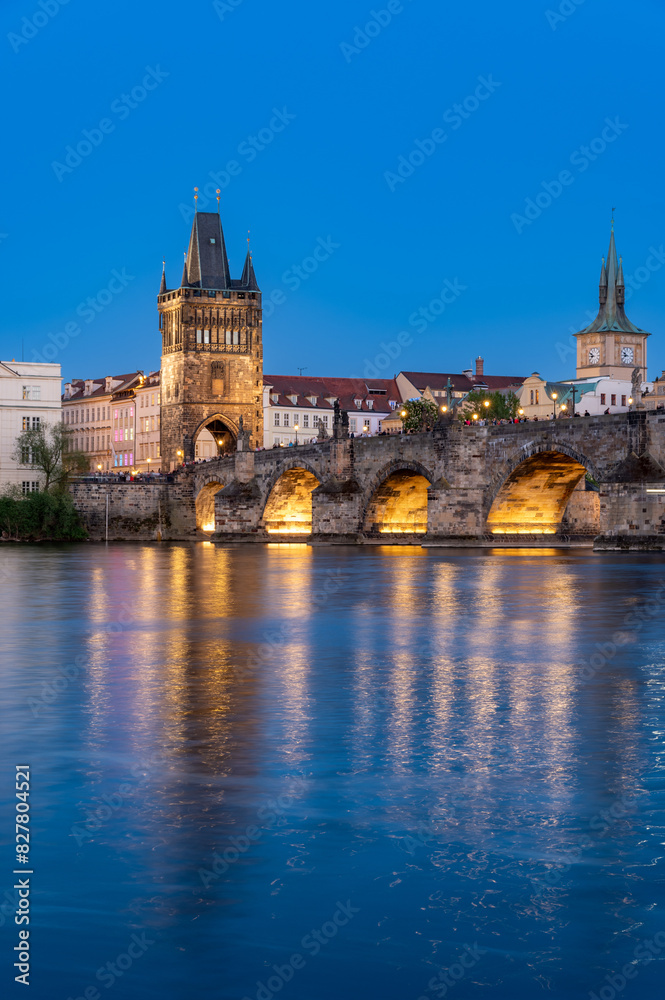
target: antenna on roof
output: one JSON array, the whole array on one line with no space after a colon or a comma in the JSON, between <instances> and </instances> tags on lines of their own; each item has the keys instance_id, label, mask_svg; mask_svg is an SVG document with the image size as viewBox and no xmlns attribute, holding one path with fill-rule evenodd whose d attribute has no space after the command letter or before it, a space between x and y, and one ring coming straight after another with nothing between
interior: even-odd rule
<instances>
[{"instance_id":1,"label":"antenna on roof","mask_svg":"<svg viewBox=\"0 0 665 1000\"><path fill-rule=\"evenodd\" d=\"M221 189L216 189L216 197L218 208L218 216L220 212L220 197Z\"/></svg>"},{"instance_id":2,"label":"antenna on roof","mask_svg":"<svg viewBox=\"0 0 665 1000\"><path fill-rule=\"evenodd\" d=\"M301 376L302 376L303 371L307 369L307 366L303 367L299 367L298 369L300 377Z\"/></svg>"},{"instance_id":3,"label":"antenna on roof","mask_svg":"<svg viewBox=\"0 0 665 1000\"><path fill-rule=\"evenodd\" d=\"M195 213L197 212L198 208L197 209L198 195L198 191L199 191L198 187L194 187L194 192L195 192L194 196L195 208Z\"/></svg>"}]
</instances>

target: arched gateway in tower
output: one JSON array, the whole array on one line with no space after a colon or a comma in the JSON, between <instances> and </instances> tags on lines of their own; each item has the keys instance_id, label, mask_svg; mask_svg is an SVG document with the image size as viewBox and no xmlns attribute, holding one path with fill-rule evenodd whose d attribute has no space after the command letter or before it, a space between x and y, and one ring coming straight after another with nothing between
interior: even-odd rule
<instances>
[{"instance_id":1,"label":"arched gateway in tower","mask_svg":"<svg viewBox=\"0 0 665 1000\"><path fill-rule=\"evenodd\" d=\"M163 272L158 301L160 330L162 337L161 383L161 451L163 468L171 469L181 462L194 459L197 438L204 432L212 436L219 453L233 449L241 417L253 447L261 441L263 420L262 409L263 358L262 353L262 300L249 251L241 279L231 279L219 213L196 212L180 287L169 291Z\"/></svg>"}]
</instances>

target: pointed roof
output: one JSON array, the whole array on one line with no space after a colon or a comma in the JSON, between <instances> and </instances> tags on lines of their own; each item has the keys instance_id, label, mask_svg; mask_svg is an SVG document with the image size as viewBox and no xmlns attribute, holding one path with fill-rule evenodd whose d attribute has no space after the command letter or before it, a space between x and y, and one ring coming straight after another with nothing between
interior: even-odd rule
<instances>
[{"instance_id":1,"label":"pointed roof","mask_svg":"<svg viewBox=\"0 0 665 1000\"><path fill-rule=\"evenodd\" d=\"M636 326L627 318L624 307L624 295L617 296L617 288L623 289L623 267L618 262L613 226L612 228L607 258L607 262L601 271L601 293L599 297L600 305L598 315L591 324L578 333L605 332L614 331L632 333L641 333L645 332ZM604 296L605 284L607 289Z\"/></svg>"},{"instance_id":2,"label":"pointed roof","mask_svg":"<svg viewBox=\"0 0 665 1000\"><path fill-rule=\"evenodd\" d=\"M599 283L599 287L607 287L607 275L605 263L605 258L602 258L601 273Z\"/></svg>"},{"instance_id":3,"label":"pointed roof","mask_svg":"<svg viewBox=\"0 0 665 1000\"><path fill-rule=\"evenodd\" d=\"M251 291L260 291L253 266L251 251L248 251L241 280L242 287Z\"/></svg>"},{"instance_id":4,"label":"pointed roof","mask_svg":"<svg viewBox=\"0 0 665 1000\"><path fill-rule=\"evenodd\" d=\"M220 217L217 213L197 212L194 218L186 261L186 268L189 286L208 289L226 289L231 288L228 261Z\"/></svg>"},{"instance_id":5,"label":"pointed roof","mask_svg":"<svg viewBox=\"0 0 665 1000\"><path fill-rule=\"evenodd\" d=\"M168 289L167 288L165 276L165 263L163 263L163 269L161 279L160 290L159 295L166 293Z\"/></svg>"},{"instance_id":6,"label":"pointed roof","mask_svg":"<svg viewBox=\"0 0 665 1000\"><path fill-rule=\"evenodd\" d=\"M189 284L187 269L187 261L186 256L183 267L183 272L181 282L181 287L187 287Z\"/></svg>"}]
</instances>

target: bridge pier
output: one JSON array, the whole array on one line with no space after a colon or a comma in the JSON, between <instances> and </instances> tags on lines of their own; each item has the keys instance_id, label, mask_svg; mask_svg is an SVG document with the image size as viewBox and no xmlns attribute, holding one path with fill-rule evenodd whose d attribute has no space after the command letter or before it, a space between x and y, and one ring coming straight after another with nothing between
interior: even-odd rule
<instances>
[{"instance_id":1,"label":"bridge pier","mask_svg":"<svg viewBox=\"0 0 665 1000\"><path fill-rule=\"evenodd\" d=\"M600 534L594 539L594 549L598 551L665 551L665 479L639 482L617 482L600 484Z\"/></svg>"},{"instance_id":2,"label":"bridge pier","mask_svg":"<svg viewBox=\"0 0 665 1000\"><path fill-rule=\"evenodd\" d=\"M482 538L485 529L484 492L481 487L452 487L446 478L440 478L430 485L428 492L428 513L426 541L431 544L440 540L450 545L457 538L462 545L465 540Z\"/></svg>"},{"instance_id":3,"label":"bridge pier","mask_svg":"<svg viewBox=\"0 0 665 1000\"><path fill-rule=\"evenodd\" d=\"M359 528L362 515L362 489L354 478L339 479L330 477L312 492L312 543L357 543L361 538Z\"/></svg>"}]
</instances>

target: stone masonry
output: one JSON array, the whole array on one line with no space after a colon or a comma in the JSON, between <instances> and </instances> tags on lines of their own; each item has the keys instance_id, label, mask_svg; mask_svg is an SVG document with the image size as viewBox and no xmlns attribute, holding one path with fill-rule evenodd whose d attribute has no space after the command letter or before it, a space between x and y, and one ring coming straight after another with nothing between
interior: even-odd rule
<instances>
[{"instance_id":1,"label":"stone masonry","mask_svg":"<svg viewBox=\"0 0 665 1000\"><path fill-rule=\"evenodd\" d=\"M93 537L100 537L105 493L118 491L119 500L113 501L115 537L139 537L196 538L197 497L201 511L198 536L225 541L267 541L273 532L288 538L289 526L314 542L363 542L388 535L421 544L474 544L532 534L532 540L547 535L595 536L596 548L664 548L665 537L665 416L644 412L491 427L467 427L451 422L439 424L432 433L352 439L335 429L336 436L310 445L266 451L242 451L180 471L173 484L140 488L140 484L76 486L74 500L91 527ZM214 504L215 530L201 535L202 518L209 519ZM598 484L599 492L583 490L586 474ZM132 533L128 526L135 520L139 527Z\"/></svg>"}]
</instances>

